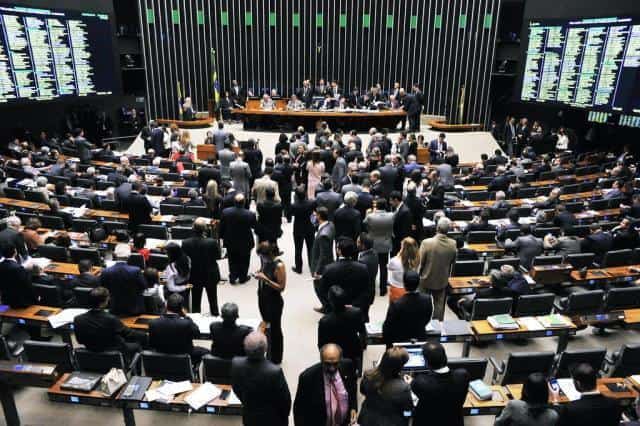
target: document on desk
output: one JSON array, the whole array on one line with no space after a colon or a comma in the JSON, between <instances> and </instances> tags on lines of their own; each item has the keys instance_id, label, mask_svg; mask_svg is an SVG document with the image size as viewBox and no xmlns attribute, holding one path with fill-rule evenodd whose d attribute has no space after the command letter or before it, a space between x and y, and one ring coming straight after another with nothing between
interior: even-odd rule
<instances>
[{"instance_id":1,"label":"document on desk","mask_svg":"<svg viewBox=\"0 0 640 426\"><path fill-rule=\"evenodd\" d=\"M567 398L571 401L575 401L581 399L581 394L576 389L572 378L564 378L562 379L557 379L558 384L560 388Z\"/></svg>"},{"instance_id":2,"label":"document on desk","mask_svg":"<svg viewBox=\"0 0 640 426\"><path fill-rule=\"evenodd\" d=\"M79 308L71 308L63 310L57 314L49 316L48 320L51 326L51 327L55 329L71 323L73 322L75 317L82 314L86 313L89 309Z\"/></svg>"},{"instance_id":3,"label":"document on desk","mask_svg":"<svg viewBox=\"0 0 640 426\"><path fill-rule=\"evenodd\" d=\"M543 330L546 328L534 317L519 317L521 318L517 318L517 322L522 326L528 330L531 331L538 331Z\"/></svg>"},{"instance_id":4,"label":"document on desk","mask_svg":"<svg viewBox=\"0 0 640 426\"><path fill-rule=\"evenodd\" d=\"M382 321L378 321L374 322L370 322L365 324L365 327L368 335L381 335L382 333L382 325L383 325Z\"/></svg>"},{"instance_id":5,"label":"document on desk","mask_svg":"<svg viewBox=\"0 0 640 426\"><path fill-rule=\"evenodd\" d=\"M209 382L205 382L194 391L192 392L184 398L184 401L189 404L189 406L195 410L197 410L211 401L218 397L221 393L220 389L216 386Z\"/></svg>"},{"instance_id":6,"label":"document on desk","mask_svg":"<svg viewBox=\"0 0 640 426\"><path fill-rule=\"evenodd\" d=\"M239 399L237 395L231 390L226 400L229 405L242 405L242 403Z\"/></svg>"},{"instance_id":7,"label":"document on desk","mask_svg":"<svg viewBox=\"0 0 640 426\"><path fill-rule=\"evenodd\" d=\"M44 269L52 263L52 260L48 258L44 257L36 258L30 257L23 263L23 267L26 269L31 269L33 265L37 265L40 269Z\"/></svg>"},{"instance_id":8,"label":"document on desk","mask_svg":"<svg viewBox=\"0 0 640 426\"><path fill-rule=\"evenodd\" d=\"M174 395L189 391L193 389L193 387L190 381L179 381L181 382L164 381L162 385L154 390L159 393L163 396L173 398Z\"/></svg>"}]
</instances>

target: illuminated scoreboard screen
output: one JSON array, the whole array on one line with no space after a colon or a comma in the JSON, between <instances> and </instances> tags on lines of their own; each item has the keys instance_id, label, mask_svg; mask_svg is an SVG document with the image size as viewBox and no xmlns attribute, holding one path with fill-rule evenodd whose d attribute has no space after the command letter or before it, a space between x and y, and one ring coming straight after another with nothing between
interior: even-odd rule
<instances>
[{"instance_id":1,"label":"illuminated scoreboard screen","mask_svg":"<svg viewBox=\"0 0 640 426\"><path fill-rule=\"evenodd\" d=\"M27 100L47 100L74 96L111 95L115 89L114 66L111 23L107 14L76 11L32 8L0 4L0 102L6 103Z\"/></svg>"},{"instance_id":2,"label":"illuminated scoreboard screen","mask_svg":"<svg viewBox=\"0 0 640 426\"><path fill-rule=\"evenodd\" d=\"M521 101L557 103L573 107L640 115L640 19L612 17L608 18L565 20L546 20L529 22L525 62L523 68Z\"/></svg>"}]
</instances>

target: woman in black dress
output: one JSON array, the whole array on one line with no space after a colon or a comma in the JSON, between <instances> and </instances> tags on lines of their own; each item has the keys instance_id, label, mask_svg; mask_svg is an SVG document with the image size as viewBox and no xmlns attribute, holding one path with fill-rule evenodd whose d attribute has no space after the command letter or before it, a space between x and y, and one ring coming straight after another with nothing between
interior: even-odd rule
<instances>
[{"instance_id":1,"label":"woman in black dress","mask_svg":"<svg viewBox=\"0 0 640 426\"><path fill-rule=\"evenodd\" d=\"M282 297L282 293L286 286L286 269L284 264L281 260L277 258L278 252L277 246L267 241L262 241L257 248L257 253L260 257L261 263L261 269L255 273L255 277L258 281L258 301L260 313L263 321L269 324L270 338L269 352L271 361L278 365L282 362L283 352L283 336L281 323L284 302Z\"/></svg>"}]
</instances>

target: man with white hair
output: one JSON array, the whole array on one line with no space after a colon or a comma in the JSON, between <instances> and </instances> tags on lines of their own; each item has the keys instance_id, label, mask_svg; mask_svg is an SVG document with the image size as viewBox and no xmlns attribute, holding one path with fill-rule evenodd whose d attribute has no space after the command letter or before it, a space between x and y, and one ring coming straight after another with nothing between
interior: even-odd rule
<instances>
[{"instance_id":1,"label":"man with white hair","mask_svg":"<svg viewBox=\"0 0 640 426\"><path fill-rule=\"evenodd\" d=\"M281 368L265 358L267 347L267 340L265 335L259 331L252 331L244 340L245 357L236 357L232 359L231 376L231 382L233 390L242 403L243 426L287 426L289 414L291 407L291 396L286 379Z\"/></svg>"},{"instance_id":2,"label":"man with white hair","mask_svg":"<svg viewBox=\"0 0 640 426\"><path fill-rule=\"evenodd\" d=\"M499 191L501 190L506 192L509 188L510 182L510 178L505 173L506 169L503 165L499 165L496 170L496 175L488 185L488 191Z\"/></svg>"},{"instance_id":3,"label":"man with white hair","mask_svg":"<svg viewBox=\"0 0 640 426\"><path fill-rule=\"evenodd\" d=\"M491 206L490 208L495 210L500 209L506 209L511 208L509 204L506 200L506 195L504 191L501 190L496 192L495 197L495 201Z\"/></svg>"},{"instance_id":4,"label":"man with white hair","mask_svg":"<svg viewBox=\"0 0 640 426\"><path fill-rule=\"evenodd\" d=\"M123 204L125 200L127 200L133 188L133 184L138 181L138 176L132 173L127 179L127 181L121 184L116 188L115 193L115 200L119 207L121 212L124 208Z\"/></svg>"},{"instance_id":5,"label":"man with white hair","mask_svg":"<svg viewBox=\"0 0 640 426\"><path fill-rule=\"evenodd\" d=\"M49 192L46 187L48 183L47 178L43 176L38 176L36 179L36 187L31 190L34 192L38 192L42 194L43 196L43 200L39 202L41 202L48 203L49 199Z\"/></svg>"},{"instance_id":6,"label":"man with white hair","mask_svg":"<svg viewBox=\"0 0 640 426\"><path fill-rule=\"evenodd\" d=\"M334 216L335 235L336 239L343 237L350 238L355 241L361 230L361 225L362 219L359 211L355 207L358 200L358 196L354 191L349 191L344 196L344 202L342 206L335 211Z\"/></svg>"},{"instance_id":7,"label":"man with white hair","mask_svg":"<svg viewBox=\"0 0 640 426\"><path fill-rule=\"evenodd\" d=\"M0 231L0 248L8 246L14 246L17 252L17 256L16 260L21 263L29 257L23 236L20 231L21 225L21 221L19 217L15 216L9 216L6 220L7 227L4 230Z\"/></svg>"},{"instance_id":8,"label":"man with white hair","mask_svg":"<svg viewBox=\"0 0 640 426\"><path fill-rule=\"evenodd\" d=\"M420 290L429 294L433 297L434 307L434 311L433 318L438 319L442 321L444 317L444 309L446 297L446 290L450 273L456 258L457 253L456 242L447 236L451 222L449 218L443 217L438 220L436 227L436 235L431 238L423 240L420 247Z\"/></svg>"}]
</instances>

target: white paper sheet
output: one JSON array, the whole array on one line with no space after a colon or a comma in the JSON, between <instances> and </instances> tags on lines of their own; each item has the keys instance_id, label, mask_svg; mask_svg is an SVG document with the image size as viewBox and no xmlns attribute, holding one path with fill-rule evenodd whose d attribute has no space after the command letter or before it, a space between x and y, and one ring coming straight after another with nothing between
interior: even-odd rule
<instances>
[{"instance_id":1,"label":"white paper sheet","mask_svg":"<svg viewBox=\"0 0 640 426\"><path fill-rule=\"evenodd\" d=\"M193 389L192 383L188 381L174 382L166 381L163 385L156 389L156 391L166 396L173 396L177 394L189 391Z\"/></svg>"},{"instance_id":2,"label":"white paper sheet","mask_svg":"<svg viewBox=\"0 0 640 426\"><path fill-rule=\"evenodd\" d=\"M206 382L192 392L184 398L185 402L189 404L194 410L198 410L203 406L213 400L219 396L221 392L220 389L211 383Z\"/></svg>"},{"instance_id":3,"label":"white paper sheet","mask_svg":"<svg viewBox=\"0 0 640 426\"><path fill-rule=\"evenodd\" d=\"M68 308L70 309L65 309L59 313L48 317L48 320L52 328L58 328L68 324L72 323L75 317L82 314L86 313L89 309L79 308Z\"/></svg>"},{"instance_id":4,"label":"white paper sheet","mask_svg":"<svg viewBox=\"0 0 640 426\"><path fill-rule=\"evenodd\" d=\"M230 393L226 399L229 405L240 405L242 404L238 397L237 396L233 391L230 391Z\"/></svg>"},{"instance_id":5,"label":"white paper sheet","mask_svg":"<svg viewBox=\"0 0 640 426\"><path fill-rule=\"evenodd\" d=\"M567 396L567 398L571 401L579 400L581 398L581 394L577 390L574 384L573 379L569 378L565 378L561 379L557 379L558 384L563 393Z\"/></svg>"}]
</instances>

